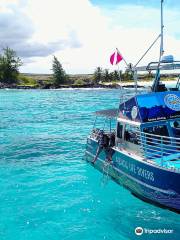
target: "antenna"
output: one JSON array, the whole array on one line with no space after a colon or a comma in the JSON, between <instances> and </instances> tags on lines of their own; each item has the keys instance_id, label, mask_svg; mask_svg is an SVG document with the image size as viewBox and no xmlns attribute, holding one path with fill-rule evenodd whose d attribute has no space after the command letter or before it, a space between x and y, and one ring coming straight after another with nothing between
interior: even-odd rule
<instances>
[{"instance_id":1,"label":"antenna","mask_svg":"<svg viewBox=\"0 0 180 240\"><path fill-rule=\"evenodd\" d=\"M161 32L158 36L146 51L134 66L134 69L146 55L149 51L154 45L157 41L160 37L161 38L160 43L160 52L159 63L160 65L161 57L162 57L164 52L163 45L163 31L164 27L163 22L163 4L164 0L161 0Z\"/></svg>"},{"instance_id":2,"label":"antenna","mask_svg":"<svg viewBox=\"0 0 180 240\"><path fill-rule=\"evenodd\" d=\"M160 37L161 35L160 50L159 60L158 64L155 78L153 83L152 90L153 92L157 92L158 91L158 87L160 80L160 69L161 57L162 57L164 52L163 45L163 32L164 28L163 21L163 4L164 0L161 0L161 32Z\"/></svg>"},{"instance_id":3,"label":"antenna","mask_svg":"<svg viewBox=\"0 0 180 240\"><path fill-rule=\"evenodd\" d=\"M164 52L164 49L163 46L164 48L163 44L164 46L163 40L163 36L164 38L163 33L164 28L163 19L163 4L164 0L161 0L161 41L160 52L160 56L161 58Z\"/></svg>"}]
</instances>

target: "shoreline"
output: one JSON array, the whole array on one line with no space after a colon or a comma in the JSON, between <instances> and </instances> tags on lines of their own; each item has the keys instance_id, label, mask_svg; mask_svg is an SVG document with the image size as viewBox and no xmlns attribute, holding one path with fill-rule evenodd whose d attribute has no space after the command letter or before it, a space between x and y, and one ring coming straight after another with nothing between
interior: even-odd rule
<instances>
[{"instance_id":1,"label":"shoreline","mask_svg":"<svg viewBox=\"0 0 180 240\"><path fill-rule=\"evenodd\" d=\"M58 87L47 85L43 86L39 86L21 85L23 86L14 84L13 85L5 84L0 84L0 89L22 89L26 90L31 89L48 89L52 90L61 89L120 89L121 87L126 88L134 88L134 83L132 82L127 82L125 83L119 82L115 83L112 83L96 84L92 84L74 85L76 84L68 85L59 85ZM137 88L144 88L151 87L152 85L152 81L139 81L139 83L137 86ZM169 84L170 86L176 83L176 81L172 81L174 80L170 81L161 81L168 86Z\"/></svg>"},{"instance_id":2,"label":"shoreline","mask_svg":"<svg viewBox=\"0 0 180 240\"><path fill-rule=\"evenodd\" d=\"M134 84L133 83L129 83L121 84L117 83L115 84L100 84L94 85L94 84L76 85L61 85L57 87L47 86L37 86L39 87L33 86L26 86L10 85L4 84L0 86L0 89L22 89L26 90L31 89L49 89L53 90L60 89L89 89L87 88L94 89L120 89L121 87L130 88L134 88ZM143 88L146 86L140 85L136 86L139 88Z\"/></svg>"}]
</instances>

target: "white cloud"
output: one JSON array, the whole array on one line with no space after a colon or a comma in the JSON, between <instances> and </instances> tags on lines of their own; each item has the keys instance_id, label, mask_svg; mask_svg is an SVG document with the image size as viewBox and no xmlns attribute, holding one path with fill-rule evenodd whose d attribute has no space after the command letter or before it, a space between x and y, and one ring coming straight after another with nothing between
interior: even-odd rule
<instances>
[{"instance_id":1,"label":"white cloud","mask_svg":"<svg viewBox=\"0 0 180 240\"><path fill-rule=\"evenodd\" d=\"M52 34L49 35L53 38L49 39L45 36L40 39L36 39L34 36L38 35L38 33L42 31L43 27L46 27L46 31L48 29L44 22L39 28L34 27L36 26L36 18L32 19L30 17L25 10L27 6L27 1L21 0L21 1L16 0L12 1L4 1L0 0L0 44L1 49L7 46L14 49L20 57L24 58L35 57L41 57L39 56L45 57L61 49L68 47L80 47L80 44L77 38L75 33L69 31L66 36L62 36L56 39ZM43 19L48 19L45 15Z\"/></svg>"},{"instance_id":2,"label":"white cloud","mask_svg":"<svg viewBox=\"0 0 180 240\"><path fill-rule=\"evenodd\" d=\"M117 46L128 62L136 63L141 56L159 34L159 10L142 6L128 5L118 6L114 9L105 10L92 4L89 0L33 0L29 0L27 5L23 0L23 6L20 13L28 20L23 22L21 26L22 34L29 30L29 36L21 43L22 49L18 50L27 57L31 57L34 62L26 61L26 64L22 67L22 71L27 72L40 72L45 73L50 72L52 58L51 54L55 54L59 59L68 73L90 73L98 66L105 68L113 69L109 63L109 56ZM179 30L174 27L175 21L179 23L178 11L167 9L167 15L166 26L171 28L168 35L166 29L165 48L167 54L171 53L180 58L180 49L179 51L180 40L175 38ZM157 60L159 52L159 42L156 45L142 62L143 63L153 60ZM16 34L13 34L14 38L17 40ZM121 62L120 67L125 66ZM23 45L25 41L27 48ZM42 58L36 57L38 56L45 56Z\"/></svg>"}]
</instances>

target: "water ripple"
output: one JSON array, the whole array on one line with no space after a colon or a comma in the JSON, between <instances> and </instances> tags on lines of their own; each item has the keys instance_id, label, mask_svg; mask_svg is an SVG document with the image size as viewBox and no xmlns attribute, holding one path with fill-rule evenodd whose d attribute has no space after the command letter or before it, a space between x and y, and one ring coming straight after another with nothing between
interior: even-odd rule
<instances>
[{"instance_id":1,"label":"water ripple","mask_svg":"<svg viewBox=\"0 0 180 240\"><path fill-rule=\"evenodd\" d=\"M178 219L176 214L145 203L132 196L128 191L111 181L103 188L101 183L102 175L82 160L87 135L91 129L94 119L92 112L106 108L112 108L117 107L119 100L119 90L76 90L72 91L66 90L55 91L51 90L32 90L27 91L21 90L0 90L0 112L1 116L0 123L0 187L1 191L0 198L0 239L7 240L30 240L53 239L72 240L81 239L98 240L102 239L111 240L135 240L134 229L137 225L148 228L172 228L177 232L173 239L178 239Z\"/></svg>"}]
</instances>

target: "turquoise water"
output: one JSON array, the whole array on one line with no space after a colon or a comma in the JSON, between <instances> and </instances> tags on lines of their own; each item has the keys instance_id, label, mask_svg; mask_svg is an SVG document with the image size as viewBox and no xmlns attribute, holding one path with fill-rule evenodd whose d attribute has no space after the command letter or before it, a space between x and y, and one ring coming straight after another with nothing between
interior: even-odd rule
<instances>
[{"instance_id":1,"label":"turquoise water","mask_svg":"<svg viewBox=\"0 0 180 240\"><path fill-rule=\"evenodd\" d=\"M111 181L104 185L102 183L102 175L82 160L87 135L91 129L94 118L92 112L100 109L117 107L119 100L119 90L4 90L0 90L0 198L0 240L76 240L80 239L87 240L98 240L102 239L111 240L156 239L179 239L179 215L143 202L131 195L128 191ZM174 229L174 234L149 235L135 236L134 229L138 226L153 229Z\"/></svg>"}]
</instances>

